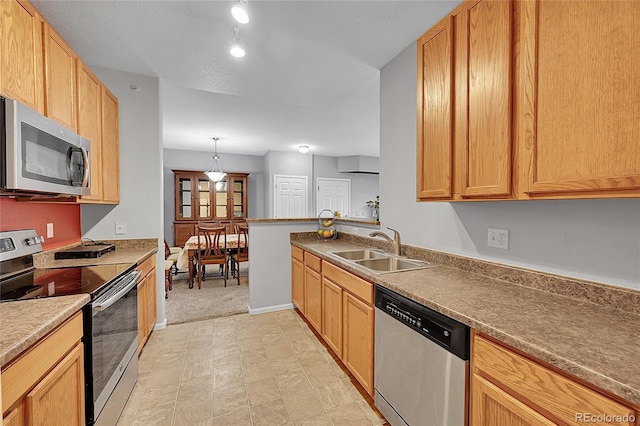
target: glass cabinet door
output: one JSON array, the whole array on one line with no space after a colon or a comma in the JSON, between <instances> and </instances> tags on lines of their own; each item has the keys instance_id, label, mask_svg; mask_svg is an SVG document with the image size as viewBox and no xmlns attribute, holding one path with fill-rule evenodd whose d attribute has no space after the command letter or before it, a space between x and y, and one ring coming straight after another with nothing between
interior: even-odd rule
<instances>
[{"instance_id":1,"label":"glass cabinet door","mask_svg":"<svg viewBox=\"0 0 640 426\"><path fill-rule=\"evenodd\" d=\"M211 201L211 181L207 177L203 178L198 178L198 219L204 219L204 220L212 218Z\"/></svg>"},{"instance_id":2,"label":"glass cabinet door","mask_svg":"<svg viewBox=\"0 0 640 426\"><path fill-rule=\"evenodd\" d=\"M192 183L192 179L187 177L181 177L178 179L177 204L177 212L178 218L183 219L194 219L194 212L192 208L193 192Z\"/></svg>"},{"instance_id":3,"label":"glass cabinet door","mask_svg":"<svg viewBox=\"0 0 640 426\"><path fill-rule=\"evenodd\" d=\"M233 214L232 212L234 218L242 218L246 217L247 213L245 210L246 204L245 200L246 194L246 178L234 178L232 181L231 194L231 198L233 201Z\"/></svg>"},{"instance_id":4,"label":"glass cabinet door","mask_svg":"<svg viewBox=\"0 0 640 426\"><path fill-rule=\"evenodd\" d=\"M215 217L218 218L228 218L228 192L227 180L229 179L228 177L223 181L221 181L215 184L215 199L216 204Z\"/></svg>"}]
</instances>

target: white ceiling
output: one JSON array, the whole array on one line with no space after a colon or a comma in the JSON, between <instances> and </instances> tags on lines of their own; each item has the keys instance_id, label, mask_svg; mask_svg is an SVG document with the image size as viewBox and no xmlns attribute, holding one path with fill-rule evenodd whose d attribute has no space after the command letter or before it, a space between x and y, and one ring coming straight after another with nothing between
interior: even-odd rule
<instances>
[{"instance_id":1,"label":"white ceiling","mask_svg":"<svg viewBox=\"0 0 640 426\"><path fill-rule=\"evenodd\" d=\"M379 70L457 5L460 1L285 1L255 0L247 3L251 22L239 26L239 36L248 54L240 60L229 55L235 22L229 12L235 1L55 1L31 1L45 18L88 65L160 77L164 147L170 148L211 151L213 146L212 137L219 137L218 152L262 155L268 150L290 151L300 144L311 145L311 153L336 156L351 155L379 155Z\"/></svg>"}]
</instances>

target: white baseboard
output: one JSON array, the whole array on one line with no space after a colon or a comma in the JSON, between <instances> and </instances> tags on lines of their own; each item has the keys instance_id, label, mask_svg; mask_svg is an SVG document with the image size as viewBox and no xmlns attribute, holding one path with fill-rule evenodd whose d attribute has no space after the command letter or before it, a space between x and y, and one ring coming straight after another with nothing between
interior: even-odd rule
<instances>
[{"instance_id":1,"label":"white baseboard","mask_svg":"<svg viewBox=\"0 0 640 426\"><path fill-rule=\"evenodd\" d=\"M252 309L249 305L249 313L250 315L254 315L283 310L289 309L293 309L294 305L291 303L287 304L281 305Z\"/></svg>"},{"instance_id":2,"label":"white baseboard","mask_svg":"<svg viewBox=\"0 0 640 426\"><path fill-rule=\"evenodd\" d=\"M165 318L162 322L158 323L155 324L153 328L154 331L157 330L163 329L167 327L167 319Z\"/></svg>"}]
</instances>

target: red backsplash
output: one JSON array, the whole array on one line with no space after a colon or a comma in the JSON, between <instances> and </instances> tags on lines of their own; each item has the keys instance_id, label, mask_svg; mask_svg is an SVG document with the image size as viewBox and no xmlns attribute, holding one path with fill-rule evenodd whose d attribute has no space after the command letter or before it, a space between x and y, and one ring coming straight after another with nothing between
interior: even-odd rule
<instances>
[{"instance_id":1,"label":"red backsplash","mask_svg":"<svg viewBox=\"0 0 640 426\"><path fill-rule=\"evenodd\" d=\"M0 197L0 231L4 231L35 228L37 234L45 237L42 249L46 250L81 242L81 234L80 205L74 204L27 202L16 201L12 198ZM54 223L54 237L46 239L46 223Z\"/></svg>"}]
</instances>

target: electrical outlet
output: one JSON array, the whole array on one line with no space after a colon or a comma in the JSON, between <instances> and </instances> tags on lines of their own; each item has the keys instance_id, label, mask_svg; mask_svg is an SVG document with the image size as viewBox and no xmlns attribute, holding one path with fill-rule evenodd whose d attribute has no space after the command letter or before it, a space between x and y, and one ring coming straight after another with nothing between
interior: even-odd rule
<instances>
[{"instance_id":1,"label":"electrical outlet","mask_svg":"<svg viewBox=\"0 0 640 426\"><path fill-rule=\"evenodd\" d=\"M505 229L488 228L488 235L487 246L491 247L503 249L508 249L509 241L509 231Z\"/></svg>"},{"instance_id":2,"label":"electrical outlet","mask_svg":"<svg viewBox=\"0 0 640 426\"><path fill-rule=\"evenodd\" d=\"M122 235L126 234L126 223L123 221L116 221L115 226L115 234L118 235Z\"/></svg>"},{"instance_id":3,"label":"electrical outlet","mask_svg":"<svg viewBox=\"0 0 640 426\"><path fill-rule=\"evenodd\" d=\"M53 238L54 236L54 224L52 223L47 223L47 238Z\"/></svg>"}]
</instances>

